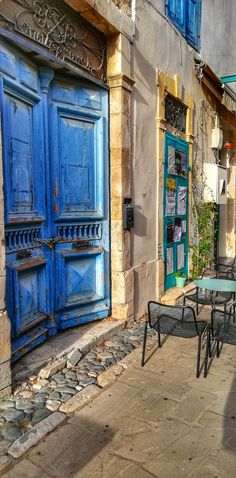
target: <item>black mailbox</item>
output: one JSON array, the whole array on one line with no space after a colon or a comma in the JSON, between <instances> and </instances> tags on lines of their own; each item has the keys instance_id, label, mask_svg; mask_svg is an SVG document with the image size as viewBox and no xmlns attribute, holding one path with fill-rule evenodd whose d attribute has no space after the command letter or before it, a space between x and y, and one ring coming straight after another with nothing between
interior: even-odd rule
<instances>
[{"instance_id":1,"label":"black mailbox","mask_svg":"<svg viewBox=\"0 0 236 478\"><path fill-rule=\"evenodd\" d=\"M130 198L124 198L123 207L123 228L127 230L133 228L134 226L134 209L132 205L132 199Z\"/></svg>"}]
</instances>

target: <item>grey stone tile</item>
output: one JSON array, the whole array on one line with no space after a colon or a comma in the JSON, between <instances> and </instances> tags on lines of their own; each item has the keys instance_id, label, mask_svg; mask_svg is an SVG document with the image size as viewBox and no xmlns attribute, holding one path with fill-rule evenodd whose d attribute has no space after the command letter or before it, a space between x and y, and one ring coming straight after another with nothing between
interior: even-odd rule
<instances>
[{"instance_id":1,"label":"grey stone tile","mask_svg":"<svg viewBox=\"0 0 236 478\"><path fill-rule=\"evenodd\" d=\"M97 424L96 421L89 423L85 420L81 420L79 426L65 425L55 430L53 434L49 435L46 441L41 443L29 452L29 458L36 466L40 466L53 477L58 478L66 478L70 476L74 477L79 476L87 476L81 472L85 467L96 459L109 444L113 437L115 432L110 428L108 429ZM93 432L90 431L92 428Z\"/></svg>"},{"instance_id":2,"label":"grey stone tile","mask_svg":"<svg viewBox=\"0 0 236 478\"><path fill-rule=\"evenodd\" d=\"M182 436L189 432L190 428L186 424L172 420L161 420L158 424L148 427L146 426L144 430L138 430L131 431L128 425L125 431L123 428L121 433L116 434L111 445L112 447L113 453L141 464L145 463L150 453L158 455L159 454Z\"/></svg>"},{"instance_id":3,"label":"grey stone tile","mask_svg":"<svg viewBox=\"0 0 236 478\"><path fill-rule=\"evenodd\" d=\"M208 409L214 407L215 401L216 403L217 398L215 394L208 393L201 391L196 390L190 392L187 397L183 398L176 406L174 410L171 412L171 416L184 420L185 422L192 423L196 421L203 415L206 408Z\"/></svg>"},{"instance_id":4,"label":"grey stone tile","mask_svg":"<svg viewBox=\"0 0 236 478\"><path fill-rule=\"evenodd\" d=\"M158 454L155 451L150 453L145 461L144 468L155 475L156 472L159 478L174 478L184 476L190 476L196 468L206 462L206 457L212 456L212 461L222 447L222 433L213 433L212 430L205 429L205 430L200 427L195 427L186 434L165 449L162 453Z\"/></svg>"},{"instance_id":5,"label":"grey stone tile","mask_svg":"<svg viewBox=\"0 0 236 478\"><path fill-rule=\"evenodd\" d=\"M174 373L175 379L169 376L169 373L165 376L161 373L157 376L153 373L148 371L144 368L139 370L136 369L128 370L118 379L118 381L126 384L133 387L136 387L143 390L148 390L154 393L166 396L177 400L181 399L184 395L190 392L190 388L185 385L185 381L184 377L180 374Z\"/></svg>"},{"instance_id":6,"label":"grey stone tile","mask_svg":"<svg viewBox=\"0 0 236 478\"><path fill-rule=\"evenodd\" d=\"M19 463L11 470L7 473L3 475L3 478L49 478L49 475L44 472L39 468L27 460L24 460Z\"/></svg>"}]
</instances>

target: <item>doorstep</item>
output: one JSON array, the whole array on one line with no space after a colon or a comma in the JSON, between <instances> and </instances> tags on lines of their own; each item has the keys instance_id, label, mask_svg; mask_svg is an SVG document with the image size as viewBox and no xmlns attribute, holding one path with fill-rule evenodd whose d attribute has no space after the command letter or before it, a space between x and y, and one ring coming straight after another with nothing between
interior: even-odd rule
<instances>
[{"instance_id":1,"label":"doorstep","mask_svg":"<svg viewBox=\"0 0 236 478\"><path fill-rule=\"evenodd\" d=\"M193 282L189 282L186 286L182 288L176 287L171 288L166 291L161 297L161 303L169 305L175 305L181 303L185 294L195 289L195 286Z\"/></svg>"},{"instance_id":2,"label":"doorstep","mask_svg":"<svg viewBox=\"0 0 236 478\"><path fill-rule=\"evenodd\" d=\"M116 320L111 317L87 324L81 325L72 329L65 330L56 336L50 338L45 342L25 356L20 361L15 363L12 368L13 389L33 375L38 374L41 369L47 369L49 376L55 372L55 367L59 364L59 370L63 360L66 365L69 360L75 365L76 359L81 354L87 353L92 347L109 338L124 329L134 321L133 315L127 319ZM52 373L49 372L51 368Z\"/></svg>"}]
</instances>

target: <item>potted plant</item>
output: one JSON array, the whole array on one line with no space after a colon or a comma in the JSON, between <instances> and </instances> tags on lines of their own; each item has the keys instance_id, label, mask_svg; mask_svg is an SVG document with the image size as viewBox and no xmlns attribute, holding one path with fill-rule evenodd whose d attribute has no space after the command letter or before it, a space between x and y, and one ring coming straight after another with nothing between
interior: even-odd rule
<instances>
[{"instance_id":1,"label":"potted plant","mask_svg":"<svg viewBox=\"0 0 236 478\"><path fill-rule=\"evenodd\" d=\"M176 272L175 276L176 280L176 286L180 288L183 288L185 284L186 280L186 278L187 278L185 273L181 272Z\"/></svg>"}]
</instances>

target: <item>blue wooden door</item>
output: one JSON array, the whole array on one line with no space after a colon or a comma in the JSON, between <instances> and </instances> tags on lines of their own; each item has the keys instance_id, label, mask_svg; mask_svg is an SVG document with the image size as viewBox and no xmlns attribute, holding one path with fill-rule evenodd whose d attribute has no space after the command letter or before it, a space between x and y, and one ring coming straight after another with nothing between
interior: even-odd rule
<instances>
[{"instance_id":1,"label":"blue wooden door","mask_svg":"<svg viewBox=\"0 0 236 478\"><path fill-rule=\"evenodd\" d=\"M0 86L4 173L6 259L7 281L7 307L12 326L12 340L13 360L17 359L51 335L64 328L105 317L109 314L110 302L109 264L108 133L108 105L107 92L93 85L65 78L56 77L53 70L36 67L15 50L3 43L0 55Z\"/></svg>"},{"instance_id":2,"label":"blue wooden door","mask_svg":"<svg viewBox=\"0 0 236 478\"><path fill-rule=\"evenodd\" d=\"M163 233L164 249L165 279L164 285L166 290L176 285L176 280L175 276L176 272L181 272L187 276L188 272L188 143L166 132L165 139L165 151L164 174L164 219L163 223L164 227Z\"/></svg>"},{"instance_id":3,"label":"blue wooden door","mask_svg":"<svg viewBox=\"0 0 236 478\"><path fill-rule=\"evenodd\" d=\"M53 82L51 91L49 108L50 122L50 155L52 159L51 184L52 200L52 233L57 238L54 249L55 285L55 318L61 329L62 328L107 316L109 309L109 240L108 217L109 212L108 189L108 170L104 165L108 166L107 109L107 93L85 85L77 87L71 82L63 82L58 79Z\"/></svg>"}]
</instances>

